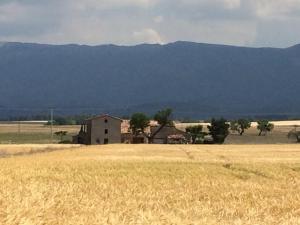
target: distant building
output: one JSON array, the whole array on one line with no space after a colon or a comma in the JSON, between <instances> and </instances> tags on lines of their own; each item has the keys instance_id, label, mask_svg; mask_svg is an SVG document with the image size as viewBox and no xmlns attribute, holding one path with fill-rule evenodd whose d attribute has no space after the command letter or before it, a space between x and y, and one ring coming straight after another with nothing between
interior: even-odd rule
<instances>
[{"instance_id":1,"label":"distant building","mask_svg":"<svg viewBox=\"0 0 300 225\"><path fill-rule=\"evenodd\" d=\"M78 144L95 145L106 144L110 144L121 143L121 129L122 119L108 115L100 115L102 116L98 116L85 120L78 135L77 135L73 137L73 142Z\"/></svg>"},{"instance_id":2,"label":"distant building","mask_svg":"<svg viewBox=\"0 0 300 225\"><path fill-rule=\"evenodd\" d=\"M82 125L79 134L73 137L73 143L78 144L94 145L109 144L121 143L136 144L148 143L148 137L157 132L160 127L156 121L151 121L149 127L145 129L145 134L141 134L137 136L135 136L131 133L130 128L129 121L108 115L101 115L85 120ZM185 144L190 142L190 136L185 132L176 128L175 126L165 126L158 132L152 140L152 144Z\"/></svg>"},{"instance_id":3,"label":"distant building","mask_svg":"<svg viewBox=\"0 0 300 225\"><path fill-rule=\"evenodd\" d=\"M190 141L190 136L185 132L176 128L175 126L165 126L157 133L153 139L153 144L180 144L189 143ZM161 127L159 126L151 126L150 128L151 134L153 134Z\"/></svg>"},{"instance_id":4,"label":"distant building","mask_svg":"<svg viewBox=\"0 0 300 225\"><path fill-rule=\"evenodd\" d=\"M158 132L152 140L153 145L154 144L185 144L190 143L190 139L191 139L190 135L183 131L178 129L174 126L165 126ZM145 134L139 134L138 136L134 136L130 131L129 126L129 121L123 121L122 126L122 143L133 144L148 144L150 140L146 137L149 137L157 131L160 127L160 125L158 125L157 121L150 121L150 126L145 129Z\"/></svg>"},{"instance_id":5,"label":"distant building","mask_svg":"<svg viewBox=\"0 0 300 225\"><path fill-rule=\"evenodd\" d=\"M186 135L180 134L172 134L174 135L169 135L167 138L167 143L170 144L186 144L190 142L190 140Z\"/></svg>"},{"instance_id":6,"label":"distant building","mask_svg":"<svg viewBox=\"0 0 300 225\"><path fill-rule=\"evenodd\" d=\"M129 132L125 133L122 133L122 143L127 144L148 144L148 140L146 136L144 134L140 134L137 136L136 136Z\"/></svg>"},{"instance_id":7,"label":"distant building","mask_svg":"<svg viewBox=\"0 0 300 225\"><path fill-rule=\"evenodd\" d=\"M122 125L121 133L122 137L122 143L129 144L148 144L148 139L147 137L150 133L150 127L158 125L157 121L151 120L150 122L150 126L145 129L145 134L140 134L137 136L133 135L130 129L130 120L123 120Z\"/></svg>"}]
</instances>

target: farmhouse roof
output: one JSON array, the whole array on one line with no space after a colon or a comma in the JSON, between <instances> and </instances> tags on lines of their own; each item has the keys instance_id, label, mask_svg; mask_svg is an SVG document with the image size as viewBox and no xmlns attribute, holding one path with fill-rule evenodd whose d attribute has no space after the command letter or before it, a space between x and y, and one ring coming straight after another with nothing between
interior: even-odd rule
<instances>
[{"instance_id":1,"label":"farmhouse roof","mask_svg":"<svg viewBox=\"0 0 300 225\"><path fill-rule=\"evenodd\" d=\"M163 127L166 128L172 128L176 131L181 132L179 133L185 134L186 132L180 129L179 129L174 125L167 125ZM158 124L154 125L151 125L150 127L151 131L152 131L159 128L161 126ZM162 130L161 131L162 133Z\"/></svg>"},{"instance_id":2,"label":"farmhouse roof","mask_svg":"<svg viewBox=\"0 0 300 225\"><path fill-rule=\"evenodd\" d=\"M89 121L102 118L111 118L117 120L123 121L121 118L112 116L107 114L103 114L105 115L100 115L93 117L90 118L85 121Z\"/></svg>"}]
</instances>

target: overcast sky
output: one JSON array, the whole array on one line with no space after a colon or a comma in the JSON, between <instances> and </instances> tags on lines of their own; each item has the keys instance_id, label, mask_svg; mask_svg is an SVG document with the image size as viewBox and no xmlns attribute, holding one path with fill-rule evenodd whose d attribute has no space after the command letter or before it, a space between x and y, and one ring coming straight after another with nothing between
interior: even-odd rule
<instances>
[{"instance_id":1,"label":"overcast sky","mask_svg":"<svg viewBox=\"0 0 300 225\"><path fill-rule=\"evenodd\" d=\"M286 47L300 43L300 0L0 0L0 41L14 41L59 44L72 43L96 45L110 43L124 45L132 45L142 43L167 43L180 40L189 41L247 46Z\"/></svg>"}]
</instances>

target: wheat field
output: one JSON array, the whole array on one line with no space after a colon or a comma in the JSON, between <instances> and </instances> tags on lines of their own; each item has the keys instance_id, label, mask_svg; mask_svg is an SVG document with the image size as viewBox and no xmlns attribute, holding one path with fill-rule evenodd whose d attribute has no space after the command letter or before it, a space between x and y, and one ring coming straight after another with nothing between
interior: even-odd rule
<instances>
[{"instance_id":1,"label":"wheat field","mask_svg":"<svg viewBox=\"0 0 300 225\"><path fill-rule=\"evenodd\" d=\"M0 160L0 225L58 225L62 224L83 225L114 224L118 225L127 224L249 224L300 224L300 150L299 145L218 145L213 146L145 145L115 145L86 147L82 146L67 146L63 149L48 145L12 145L8 146L0 146L0 150L7 152ZM15 152L22 152L23 149L25 154L16 156ZM30 149L40 149L33 153Z\"/></svg>"}]
</instances>

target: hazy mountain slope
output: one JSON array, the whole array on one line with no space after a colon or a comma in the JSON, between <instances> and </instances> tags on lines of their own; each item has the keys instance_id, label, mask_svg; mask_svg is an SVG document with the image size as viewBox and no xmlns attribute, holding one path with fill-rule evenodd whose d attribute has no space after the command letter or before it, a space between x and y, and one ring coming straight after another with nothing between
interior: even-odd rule
<instances>
[{"instance_id":1,"label":"hazy mountain slope","mask_svg":"<svg viewBox=\"0 0 300 225\"><path fill-rule=\"evenodd\" d=\"M2 114L7 114L7 109L25 108L40 108L55 107L60 109L75 108L67 112L89 111L87 108L98 108L90 111L114 111L120 114L129 113L134 110L141 110L150 111L168 104L175 108L181 117L200 117L204 115L224 115L275 114L295 114L300 113L300 101L299 97L300 79L300 46L283 49L262 48L260 49L179 42L167 45L142 45L130 47L123 47L110 45L93 47L89 46L69 45L59 46L47 45L12 43L3 44L0 48L0 103Z\"/></svg>"}]
</instances>

